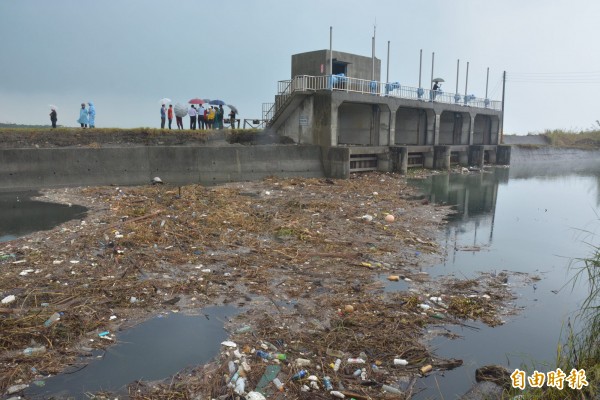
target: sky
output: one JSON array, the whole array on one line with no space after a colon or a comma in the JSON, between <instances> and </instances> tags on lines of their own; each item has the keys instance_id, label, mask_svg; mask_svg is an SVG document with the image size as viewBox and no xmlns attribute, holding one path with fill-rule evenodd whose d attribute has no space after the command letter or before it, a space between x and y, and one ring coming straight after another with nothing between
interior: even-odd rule
<instances>
[{"instance_id":1,"label":"sky","mask_svg":"<svg viewBox=\"0 0 600 400\"><path fill-rule=\"evenodd\" d=\"M444 92L456 92L457 59L460 63L458 92L464 94L467 61L469 65L468 93L484 98L486 88L486 71L489 67L488 98L502 100L502 72L507 72L504 132L523 135L550 129L590 129L600 118L597 96L600 89L600 53L597 42L600 37L600 2L587 0L505 0L498 2L475 0L306 0L299 2L280 0L222 0L218 1L186 0L0 0L0 122L27 124L49 124L49 104L57 105L59 125L76 126L81 102L95 102L97 127L158 127L160 122L160 99L166 97L183 104L193 97L220 99L239 108L239 118L261 118L262 103L273 102L279 80L290 79L292 54L329 48L329 31L333 26L333 50L371 56L371 37L376 26L376 56L382 60L381 76L386 77L387 44L390 40L389 77L405 86L418 87L419 51L423 51L422 80L431 78L431 58L435 51L434 75L445 79Z\"/></svg>"}]
</instances>

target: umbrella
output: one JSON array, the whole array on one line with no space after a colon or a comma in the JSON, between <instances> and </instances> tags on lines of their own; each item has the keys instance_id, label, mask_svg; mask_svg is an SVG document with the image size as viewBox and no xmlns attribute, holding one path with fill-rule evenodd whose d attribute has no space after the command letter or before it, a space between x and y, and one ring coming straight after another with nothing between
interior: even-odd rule
<instances>
[{"instance_id":1,"label":"umbrella","mask_svg":"<svg viewBox=\"0 0 600 400\"><path fill-rule=\"evenodd\" d=\"M441 78L436 78L431 81L435 82L445 82L445 80Z\"/></svg>"},{"instance_id":2,"label":"umbrella","mask_svg":"<svg viewBox=\"0 0 600 400\"><path fill-rule=\"evenodd\" d=\"M163 98L158 102L161 104L165 104L173 102L170 100L172 99L167 98Z\"/></svg>"},{"instance_id":3,"label":"umbrella","mask_svg":"<svg viewBox=\"0 0 600 400\"><path fill-rule=\"evenodd\" d=\"M189 104L200 104L200 105L205 103L205 101L203 99L195 98L188 101Z\"/></svg>"},{"instance_id":4,"label":"umbrella","mask_svg":"<svg viewBox=\"0 0 600 400\"><path fill-rule=\"evenodd\" d=\"M239 113L236 107L232 105L227 105L235 114L239 114Z\"/></svg>"},{"instance_id":5,"label":"umbrella","mask_svg":"<svg viewBox=\"0 0 600 400\"><path fill-rule=\"evenodd\" d=\"M54 105L50 104L49 106L51 110L57 110L57 107Z\"/></svg>"},{"instance_id":6,"label":"umbrella","mask_svg":"<svg viewBox=\"0 0 600 400\"><path fill-rule=\"evenodd\" d=\"M226 105L226 103L224 101L220 100L216 99L218 100L211 100L209 103L209 104L214 105Z\"/></svg>"},{"instance_id":7,"label":"umbrella","mask_svg":"<svg viewBox=\"0 0 600 400\"><path fill-rule=\"evenodd\" d=\"M178 103L174 106L175 114L178 117L183 117L187 115L188 111L186 106L179 103Z\"/></svg>"}]
</instances>

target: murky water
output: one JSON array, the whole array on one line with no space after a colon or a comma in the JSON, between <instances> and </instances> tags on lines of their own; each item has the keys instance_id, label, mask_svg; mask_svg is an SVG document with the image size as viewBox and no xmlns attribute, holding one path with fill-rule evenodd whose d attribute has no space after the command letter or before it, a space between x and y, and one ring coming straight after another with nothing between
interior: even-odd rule
<instances>
[{"instance_id":1,"label":"murky water","mask_svg":"<svg viewBox=\"0 0 600 400\"><path fill-rule=\"evenodd\" d=\"M472 322L479 330L451 327L452 331L462 335L461 339L436 338L431 345L439 357L462 359L465 364L461 367L443 374L435 373L419 382L419 388L426 388L414 398L419 399L456 398L465 393L475 381L475 369L485 365L496 364L506 366L510 371L525 364L545 372L551 370L563 326L579 307L585 295L585 285L571 286L570 280L574 274L569 267L572 258L591 256L592 250L588 243L597 243L600 232L600 162L584 168L580 164L575 172L548 166L544 168L529 168L525 165L517 165L507 169L495 169L491 173L464 175L438 175L424 181L416 182L436 202L456 205L457 214L453 216L444 233L444 241L448 255L442 264L426 270L433 275L454 275L460 278L474 277L478 271L505 270L537 274L543 279L524 287L514 287L518 296L517 305L525 308L517 316L508 318L507 324L494 328ZM480 251L463 251L470 248Z\"/></svg>"},{"instance_id":2,"label":"murky water","mask_svg":"<svg viewBox=\"0 0 600 400\"><path fill-rule=\"evenodd\" d=\"M71 206L32 200L31 198L40 194L36 192L29 191L27 192L0 192L0 242L9 241L36 231L48 230L62 223L75 218L83 218L87 209L84 207L75 205Z\"/></svg>"},{"instance_id":3,"label":"murky water","mask_svg":"<svg viewBox=\"0 0 600 400\"><path fill-rule=\"evenodd\" d=\"M67 373L46 379L43 387L34 386L26 391L27 399L88 399L86 392L94 393L103 390L114 392L125 393L126 385L137 380L149 381L163 379L189 366L201 365L209 361L218 354L221 342L227 338L228 334L223 328L223 318L236 314L239 310L231 306L204 308L199 316L190 316L172 313L153 318L137 326L117 334L117 344L107 349L99 359L82 359L82 365L74 366L74 373Z\"/></svg>"}]
</instances>

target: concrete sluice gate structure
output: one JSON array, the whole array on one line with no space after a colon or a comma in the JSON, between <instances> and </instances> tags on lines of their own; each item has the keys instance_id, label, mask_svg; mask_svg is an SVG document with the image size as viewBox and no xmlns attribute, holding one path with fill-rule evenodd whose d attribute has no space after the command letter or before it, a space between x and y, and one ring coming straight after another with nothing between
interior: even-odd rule
<instances>
[{"instance_id":1,"label":"concrete sluice gate structure","mask_svg":"<svg viewBox=\"0 0 600 400\"><path fill-rule=\"evenodd\" d=\"M480 166L485 163L510 164L510 146L500 146L502 102L434 90L404 86L397 82L381 82L380 75L381 60L332 50L331 61L328 49L292 55L291 80L278 81L278 92L273 103L263 103L263 119L268 121L267 126L279 135L288 137L298 144L320 145L325 176L345 179L352 172L372 170L406 172L409 167L448 169L452 164Z\"/></svg>"}]
</instances>

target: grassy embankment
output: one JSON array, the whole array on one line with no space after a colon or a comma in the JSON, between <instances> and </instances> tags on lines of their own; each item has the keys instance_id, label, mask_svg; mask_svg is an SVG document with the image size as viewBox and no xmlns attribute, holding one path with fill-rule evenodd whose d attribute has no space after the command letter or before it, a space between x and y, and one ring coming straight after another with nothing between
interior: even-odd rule
<instances>
[{"instance_id":1,"label":"grassy embankment","mask_svg":"<svg viewBox=\"0 0 600 400\"><path fill-rule=\"evenodd\" d=\"M541 133L544 136L548 139L551 146L567 148L594 149L600 149L600 129L596 129L592 130L576 131L554 130L547 130Z\"/></svg>"}]
</instances>

